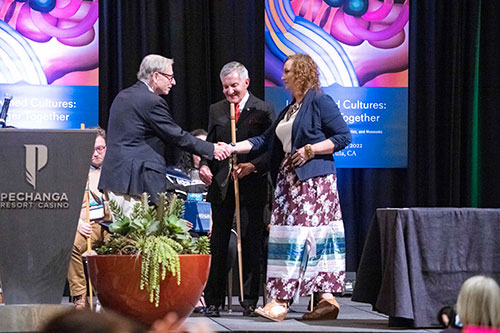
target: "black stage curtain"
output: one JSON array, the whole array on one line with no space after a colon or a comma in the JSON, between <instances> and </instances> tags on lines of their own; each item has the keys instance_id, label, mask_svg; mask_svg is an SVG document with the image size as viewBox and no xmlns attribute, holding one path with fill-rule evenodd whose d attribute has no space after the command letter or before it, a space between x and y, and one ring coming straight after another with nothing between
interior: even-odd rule
<instances>
[{"instance_id":1,"label":"black stage curtain","mask_svg":"<svg viewBox=\"0 0 500 333\"><path fill-rule=\"evenodd\" d=\"M135 81L140 62L145 55L155 53L174 59L174 72L177 84L166 98L177 122L186 130L208 127L208 109L209 105L223 98L219 75L219 71L226 62L236 60L244 64L249 71L251 80L250 89L256 96L264 98L263 46L264 34L264 1L228 0L142 0L138 1L122 0L100 1L100 126L107 127L108 111L114 97L122 89L132 85Z\"/></svg>"},{"instance_id":2,"label":"black stage curtain","mask_svg":"<svg viewBox=\"0 0 500 333\"><path fill-rule=\"evenodd\" d=\"M500 207L500 149L495 135L499 133L500 69L497 56L500 39L500 26L497 21L500 11L496 0L411 0L410 35L409 125L409 157L407 169L340 169L337 174L345 224L347 248L347 271L356 271L368 228L376 207ZM175 58L174 69L177 85L167 98L178 123L187 130L208 126L208 105L223 98L218 73L223 64L236 59L248 67L251 78L251 91L262 99L264 78L264 1L230 0L160 0L126 1L111 0L100 2L100 125L106 128L109 108L117 92L135 82L135 75L142 57L149 53L156 53Z\"/></svg>"}]
</instances>

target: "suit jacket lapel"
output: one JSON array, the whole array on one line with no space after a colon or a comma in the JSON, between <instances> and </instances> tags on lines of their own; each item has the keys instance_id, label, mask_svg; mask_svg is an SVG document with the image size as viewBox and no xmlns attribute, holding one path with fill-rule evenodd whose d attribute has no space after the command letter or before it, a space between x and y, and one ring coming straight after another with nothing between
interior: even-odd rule
<instances>
[{"instance_id":1,"label":"suit jacket lapel","mask_svg":"<svg viewBox=\"0 0 500 333\"><path fill-rule=\"evenodd\" d=\"M303 99L301 108L300 109L297 114L292 126L292 153L294 153L296 148L295 145L295 135L297 132L299 127L303 122L303 118L309 116L310 116L310 111L309 113L307 109L310 107L312 101L316 94L315 90L311 89L309 89Z\"/></svg>"},{"instance_id":2,"label":"suit jacket lapel","mask_svg":"<svg viewBox=\"0 0 500 333\"><path fill-rule=\"evenodd\" d=\"M254 111L254 108L257 102L257 100L249 91L249 97L247 101L243 110L241 110L240 116L237 123L238 124L240 123ZM226 99L224 102L224 113L225 117L230 120L231 119L230 114L230 104Z\"/></svg>"},{"instance_id":3,"label":"suit jacket lapel","mask_svg":"<svg viewBox=\"0 0 500 333\"><path fill-rule=\"evenodd\" d=\"M230 120L230 103L226 100L224 100L223 109L223 116Z\"/></svg>"},{"instance_id":4,"label":"suit jacket lapel","mask_svg":"<svg viewBox=\"0 0 500 333\"><path fill-rule=\"evenodd\" d=\"M257 102L257 99L250 93L249 92L249 97L246 103L244 108L241 112L240 117L238 120L238 123L241 123L246 118L255 110L255 106Z\"/></svg>"}]
</instances>

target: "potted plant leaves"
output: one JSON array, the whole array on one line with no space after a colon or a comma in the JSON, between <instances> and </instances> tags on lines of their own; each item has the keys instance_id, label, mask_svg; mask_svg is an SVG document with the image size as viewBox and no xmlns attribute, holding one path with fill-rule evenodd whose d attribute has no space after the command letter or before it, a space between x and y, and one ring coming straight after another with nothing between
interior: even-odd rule
<instances>
[{"instance_id":1,"label":"potted plant leaves","mask_svg":"<svg viewBox=\"0 0 500 333\"><path fill-rule=\"evenodd\" d=\"M192 237L189 233L189 228L182 218L184 213L184 201L174 195L160 194L157 206L149 205L148 196L145 192L141 197L141 201L135 205L132 213L127 216L113 200L109 203L115 221L109 226L110 236L97 251L97 255L88 256L88 267L93 286L103 307L108 308L133 318L147 325L151 325L156 320L162 318L169 312L175 312L182 321L191 313L200 297L207 280L210 266L209 241L207 237Z\"/></svg>"}]
</instances>

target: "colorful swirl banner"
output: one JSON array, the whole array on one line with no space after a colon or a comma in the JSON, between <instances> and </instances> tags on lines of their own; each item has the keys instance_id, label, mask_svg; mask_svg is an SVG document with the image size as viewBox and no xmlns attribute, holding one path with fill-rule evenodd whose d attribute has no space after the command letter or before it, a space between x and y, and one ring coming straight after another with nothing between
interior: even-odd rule
<instances>
[{"instance_id":1,"label":"colorful swirl banner","mask_svg":"<svg viewBox=\"0 0 500 333\"><path fill-rule=\"evenodd\" d=\"M6 94L12 96L7 121L7 125L19 128L34 128L63 129L80 128L81 123L88 127L98 125L98 5L98 0L0 0L0 105Z\"/></svg>"},{"instance_id":2,"label":"colorful swirl banner","mask_svg":"<svg viewBox=\"0 0 500 333\"><path fill-rule=\"evenodd\" d=\"M284 89L281 79L283 63L288 55L296 53L305 53L310 55L318 65L321 86L337 103L343 116L351 130L353 142L347 149L334 155L338 167L356 167L381 168L390 167L403 168L407 166L408 70L408 46L409 0L265 0L265 42L266 99L274 104L277 110L283 109L291 100L289 93Z\"/></svg>"}]
</instances>

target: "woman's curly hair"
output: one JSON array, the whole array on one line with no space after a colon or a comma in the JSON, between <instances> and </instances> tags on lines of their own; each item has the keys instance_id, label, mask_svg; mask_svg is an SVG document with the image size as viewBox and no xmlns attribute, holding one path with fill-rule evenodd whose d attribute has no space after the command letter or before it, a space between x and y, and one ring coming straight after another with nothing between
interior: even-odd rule
<instances>
[{"instance_id":1,"label":"woman's curly hair","mask_svg":"<svg viewBox=\"0 0 500 333\"><path fill-rule=\"evenodd\" d=\"M294 79L294 85L298 92L305 94L309 88L320 89L319 74L317 65L314 61L309 55L305 54L292 54L286 58L285 62L289 60L293 60L292 64L291 69Z\"/></svg>"}]
</instances>

